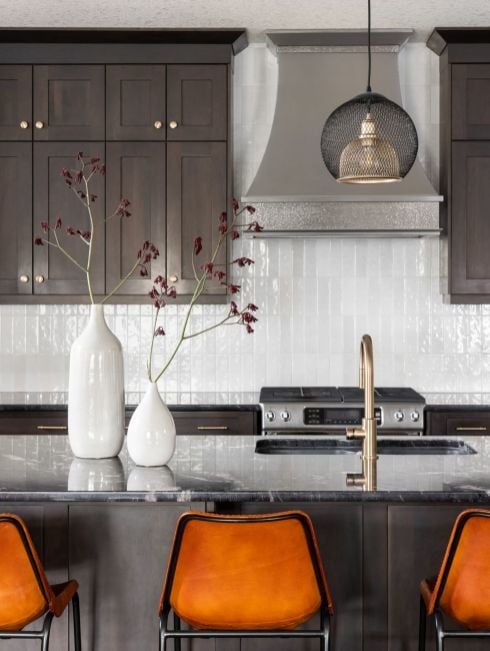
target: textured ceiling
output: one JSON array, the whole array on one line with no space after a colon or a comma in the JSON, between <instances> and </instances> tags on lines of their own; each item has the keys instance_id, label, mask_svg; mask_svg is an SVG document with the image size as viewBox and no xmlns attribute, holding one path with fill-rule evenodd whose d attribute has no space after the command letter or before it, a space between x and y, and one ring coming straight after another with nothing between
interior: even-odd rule
<instances>
[{"instance_id":1,"label":"textured ceiling","mask_svg":"<svg viewBox=\"0 0 490 651\"><path fill-rule=\"evenodd\" d=\"M252 40L261 40L261 33L267 29L361 28L366 24L366 0L80 0L0 0L0 25L4 27L97 27L247 27ZM409 27L416 30L415 40L425 40L434 26L490 26L490 0L372 0L373 28Z\"/></svg>"}]
</instances>

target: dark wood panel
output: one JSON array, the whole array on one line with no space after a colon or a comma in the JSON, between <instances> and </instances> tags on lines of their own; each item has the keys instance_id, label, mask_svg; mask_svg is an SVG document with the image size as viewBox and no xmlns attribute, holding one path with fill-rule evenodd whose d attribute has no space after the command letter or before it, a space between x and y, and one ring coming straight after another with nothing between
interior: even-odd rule
<instances>
[{"instance_id":1,"label":"dark wood panel","mask_svg":"<svg viewBox=\"0 0 490 651\"><path fill-rule=\"evenodd\" d=\"M452 64L452 138L456 140L481 140L490 139L490 112L488 108L490 104L490 64Z\"/></svg>"},{"instance_id":2,"label":"dark wood panel","mask_svg":"<svg viewBox=\"0 0 490 651\"><path fill-rule=\"evenodd\" d=\"M257 432L257 412L244 412L238 411L236 412L218 411L205 411L173 412L173 416L176 424L177 434L188 435L196 434L237 435L255 435Z\"/></svg>"},{"instance_id":3,"label":"dark wood panel","mask_svg":"<svg viewBox=\"0 0 490 651\"><path fill-rule=\"evenodd\" d=\"M119 66L107 66L106 71L107 104L106 125L107 140L165 140L166 132L165 124L166 120L165 65L121 65Z\"/></svg>"},{"instance_id":4,"label":"dark wood panel","mask_svg":"<svg viewBox=\"0 0 490 651\"><path fill-rule=\"evenodd\" d=\"M70 570L83 587L80 591L82 630L82 647L85 651L150 649L158 646L158 621L157 610L165 571L176 521L180 514L189 509L191 505L149 505L137 504L132 506L112 505L77 505L70 507L69 521L70 539L69 544ZM204 510L202 504L192 504L193 509Z\"/></svg>"},{"instance_id":5,"label":"dark wood panel","mask_svg":"<svg viewBox=\"0 0 490 651\"><path fill-rule=\"evenodd\" d=\"M432 436L439 436L458 435L462 436L475 435L483 435L490 434L490 410L485 410L471 411L471 409L443 411L426 411L425 416L425 434Z\"/></svg>"},{"instance_id":6,"label":"dark wood panel","mask_svg":"<svg viewBox=\"0 0 490 651\"><path fill-rule=\"evenodd\" d=\"M71 65L34 66L34 140L103 140L105 136L105 66Z\"/></svg>"},{"instance_id":7,"label":"dark wood panel","mask_svg":"<svg viewBox=\"0 0 490 651\"><path fill-rule=\"evenodd\" d=\"M184 65L180 66L170 65L167 69L167 139L172 141L191 140L225 140L227 136L227 67L222 65ZM176 128L172 128L172 122L176 122Z\"/></svg>"},{"instance_id":8,"label":"dark wood panel","mask_svg":"<svg viewBox=\"0 0 490 651\"><path fill-rule=\"evenodd\" d=\"M106 265L107 291L111 291L125 276L134 264L137 252L146 240L152 242L160 251L160 257L150 264L150 278L141 277L139 268L135 270L131 277L120 289L118 293L145 296L152 287L152 278L159 274L165 275L166 260L165 175L165 143L107 143L107 170L106 179L108 212L111 213L123 197L127 198L132 202L129 207L130 217L113 217L107 223Z\"/></svg>"},{"instance_id":9,"label":"dark wood panel","mask_svg":"<svg viewBox=\"0 0 490 651\"><path fill-rule=\"evenodd\" d=\"M28 65L0 65L0 140L8 140L23 141L32 139L32 67Z\"/></svg>"},{"instance_id":10,"label":"dark wood panel","mask_svg":"<svg viewBox=\"0 0 490 651\"><path fill-rule=\"evenodd\" d=\"M471 142L453 142L452 151L452 187L450 265L450 294L490 294L490 258L488 254L488 243L490 239L490 221L488 217L488 207L490 203L490 142Z\"/></svg>"},{"instance_id":11,"label":"dark wood panel","mask_svg":"<svg viewBox=\"0 0 490 651\"><path fill-rule=\"evenodd\" d=\"M0 293L8 296L32 294L32 147L30 143L0 143Z\"/></svg>"},{"instance_id":12,"label":"dark wood panel","mask_svg":"<svg viewBox=\"0 0 490 651\"><path fill-rule=\"evenodd\" d=\"M85 265L87 258L87 244L77 236L71 236L66 233L66 227L71 226L85 230L91 228L86 209L64 182L60 172L64 168L74 168L77 151L82 151L85 155L96 156L104 160L104 143L72 142L74 143L35 143L34 148L34 233L40 233L40 221L46 221L50 224L54 224L59 216L62 220L61 237L71 255ZM34 246L34 293L39 295L52 294L63 294L84 295L88 293L85 274L59 251L52 246ZM96 227L96 235L93 243L92 272L93 293L103 294L105 290L104 271L105 226L104 221L104 182L101 176L95 175L90 182L90 190L98 197L92 208Z\"/></svg>"},{"instance_id":13,"label":"dark wood panel","mask_svg":"<svg viewBox=\"0 0 490 651\"><path fill-rule=\"evenodd\" d=\"M182 143L168 143L167 148L167 270L169 278L174 275L179 279L176 284L177 292L181 294L193 293L195 282L192 264L193 243L196 236L203 237L203 249L196 261L198 267L209 260L217 244L219 237L218 226L219 215L226 210L227 203L226 188L226 161L227 151L225 143ZM224 294L225 290L218 281L213 280L208 283L207 294ZM225 246L215 262L223 266L226 261Z\"/></svg>"}]
</instances>

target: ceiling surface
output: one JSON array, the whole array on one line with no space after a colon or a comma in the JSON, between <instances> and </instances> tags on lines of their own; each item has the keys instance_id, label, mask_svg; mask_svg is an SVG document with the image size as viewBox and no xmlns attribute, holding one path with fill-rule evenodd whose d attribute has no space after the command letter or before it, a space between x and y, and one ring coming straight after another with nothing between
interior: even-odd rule
<instances>
[{"instance_id":1,"label":"ceiling surface","mask_svg":"<svg viewBox=\"0 0 490 651\"><path fill-rule=\"evenodd\" d=\"M0 26L7 27L158 27L164 28L221 27L246 27L249 31L251 40L262 40L262 31L269 29L306 29L361 28L366 26L367 16L367 0L81 0L0 0ZM435 26L490 26L490 0L372 0L372 28L412 28L416 31L412 40L424 41Z\"/></svg>"}]
</instances>

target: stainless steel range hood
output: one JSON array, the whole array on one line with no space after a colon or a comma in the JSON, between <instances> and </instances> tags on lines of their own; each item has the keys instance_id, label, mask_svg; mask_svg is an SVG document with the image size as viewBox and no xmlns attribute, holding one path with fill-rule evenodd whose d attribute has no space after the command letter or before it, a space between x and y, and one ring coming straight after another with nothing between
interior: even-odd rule
<instances>
[{"instance_id":1,"label":"stainless steel range hood","mask_svg":"<svg viewBox=\"0 0 490 651\"><path fill-rule=\"evenodd\" d=\"M418 159L405 179L398 183L367 185L347 185L336 182L323 164L320 149L320 136L326 117L337 107L365 89L367 69L366 45L368 33L364 30L334 30L330 31L267 31L268 44L278 59L278 90L274 119L268 144L255 178L243 199L256 206L260 221L266 229L257 236L369 236L413 237L439 235L439 203L443 198L433 189ZM372 34L373 50L373 88L401 105L397 55L413 30L374 30Z\"/></svg>"}]
</instances>

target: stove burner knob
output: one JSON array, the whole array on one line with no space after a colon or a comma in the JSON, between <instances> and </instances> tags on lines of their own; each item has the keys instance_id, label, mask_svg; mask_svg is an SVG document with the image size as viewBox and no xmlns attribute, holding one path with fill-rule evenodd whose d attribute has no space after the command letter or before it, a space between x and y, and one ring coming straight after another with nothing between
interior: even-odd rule
<instances>
[{"instance_id":1,"label":"stove burner knob","mask_svg":"<svg viewBox=\"0 0 490 651\"><path fill-rule=\"evenodd\" d=\"M291 417L289 412L286 410L281 412L281 417L284 422L288 422L289 421Z\"/></svg>"},{"instance_id":2,"label":"stove burner knob","mask_svg":"<svg viewBox=\"0 0 490 651\"><path fill-rule=\"evenodd\" d=\"M402 422L404 418L404 415L402 411L399 410L394 413L394 417L397 422Z\"/></svg>"},{"instance_id":3,"label":"stove burner knob","mask_svg":"<svg viewBox=\"0 0 490 651\"><path fill-rule=\"evenodd\" d=\"M412 422L418 422L420 417L420 415L418 411L412 411L410 415L410 418Z\"/></svg>"},{"instance_id":4,"label":"stove burner knob","mask_svg":"<svg viewBox=\"0 0 490 651\"><path fill-rule=\"evenodd\" d=\"M267 411L265 415L267 420L267 421L272 422L275 420L275 415L273 411Z\"/></svg>"}]
</instances>

